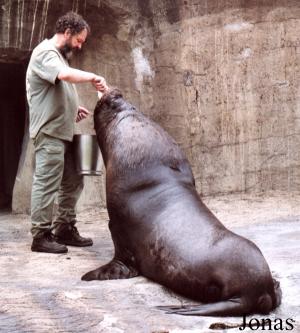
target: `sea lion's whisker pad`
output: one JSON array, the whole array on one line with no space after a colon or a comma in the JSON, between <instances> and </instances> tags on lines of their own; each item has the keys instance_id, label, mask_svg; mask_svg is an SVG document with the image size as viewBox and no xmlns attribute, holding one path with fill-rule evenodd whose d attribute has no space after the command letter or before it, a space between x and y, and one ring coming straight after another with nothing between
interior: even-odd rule
<instances>
[{"instance_id":1,"label":"sea lion's whisker pad","mask_svg":"<svg viewBox=\"0 0 300 333\"><path fill-rule=\"evenodd\" d=\"M109 225L115 249L114 259L109 263L84 275L83 280L130 278L140 274L184 296L205 304L194 305L157 307L167 312L185 315L239 316L254 313L266 314L274 309L281 303L281 292L279 283L272 279L269 267L259 248L251 241L228 230L206 206L201 200L195 188L195 183L191 168L182 151L176 143L160 126L138 111L124 99L120 91L113 89L103 94L94 111L94 122L98 141L106 168L106 183L107 207L110 220Z\"/></svg>"}]
</instances>

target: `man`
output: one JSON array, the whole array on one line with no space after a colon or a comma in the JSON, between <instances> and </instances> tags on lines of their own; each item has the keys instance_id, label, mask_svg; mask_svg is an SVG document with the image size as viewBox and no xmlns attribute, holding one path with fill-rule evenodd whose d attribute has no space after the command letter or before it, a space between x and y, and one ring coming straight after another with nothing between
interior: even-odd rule
<instances>
[{"instance_id":1,"label":"man","mask_svg":"<svg viewBox=\"0 0 300 333\"><path fill-rule=\"evenodd\" d=\"M40 43L33 51L26 74L26 86L30 117L30 136L33 140L35 151L35 172L33 181L31 201L31 216L32 226L31 231L33 238L31 250L36 252L59 253L64 253L68 251L66 245L81 246L89 246L93 244L92 239L80 236L75 226L76 220L75 207L83 187L83 177L76 173L71 150L71 144L74 132L74 122L86 118L89 113L87 109L78 105L78 98L74 83L90 82L96 90L103 91L107 88L105 79L93 73L78 70L70 67L68 62L74 51L80 50L90 30L89 26L81 16L70 11L56 21L56 33L51 39L47 39ZM56 194L58 201L57 219L52 224L53 207Z\"/></svg>"}]
</instances>

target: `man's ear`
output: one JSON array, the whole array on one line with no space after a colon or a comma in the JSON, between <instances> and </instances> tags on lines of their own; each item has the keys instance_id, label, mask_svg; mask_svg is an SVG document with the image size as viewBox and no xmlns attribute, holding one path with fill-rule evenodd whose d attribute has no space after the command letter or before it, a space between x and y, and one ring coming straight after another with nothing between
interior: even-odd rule
<instances>
[{"instance_id":1,"label":"man's ear","mask_svg":"<svg viewBox=\"0 0 300 333\"><path fill-rule=\"evenodd\" d=\"M72 34L71 31L71 29L69 28L67 28L64 33L65 37L69 38Z\"/></svg>"}]
</instances>

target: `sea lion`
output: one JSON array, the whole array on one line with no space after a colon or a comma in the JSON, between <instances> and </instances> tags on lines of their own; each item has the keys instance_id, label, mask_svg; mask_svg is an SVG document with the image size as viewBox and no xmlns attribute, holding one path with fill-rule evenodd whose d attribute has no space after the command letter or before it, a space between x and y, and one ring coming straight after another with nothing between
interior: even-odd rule
<instances>
[{"instance_id":1,"label":"sea lion","mask_svg":"<svg viewBox=\"0 0 300 333\"><path fill-rule=\"evenodd\" d=\"M92 280L119 279L135 277L140 274L184 296L206 304L178 307L169 306L161 308L173 313L186 315L235 316L253 313L268 313L280 304L281 294L279 283L272 278L267 262L256 245L250 241L228 230L207 207L201 200L196 190L192 170L182 151L173 139L157 124L144 115L124 99L119 90L111 90L103 95L95 107L94 116L95 129L106 169L106 181L107 207L110 220L109 225L115 249L114 258L107 264L85 274L82 279L87 281Z\"/></svg>"}]
</instances>

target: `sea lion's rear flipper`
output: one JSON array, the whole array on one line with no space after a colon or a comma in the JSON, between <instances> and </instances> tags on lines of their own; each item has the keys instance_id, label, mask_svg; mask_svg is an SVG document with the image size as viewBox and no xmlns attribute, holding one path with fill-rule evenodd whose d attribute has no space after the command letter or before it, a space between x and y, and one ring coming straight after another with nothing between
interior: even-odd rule
<instances>
[{"instance_id":1,"label":"sea lion's rear flipper","mask_svg":"<svg viewBox=\"0 0 300 333\"><path fill-rule=\"evenodd\" d=\"M195 316L233 316L242 315L249 312L247 304L243 298L237 298L232 298L228 300L219 302L206 304L196 305L172 306L158 306L157 308L165 311L169 314L175 314Z\"/></svg>"},{"instance_id":2,"label":"sea lion's rear flipper","mask_svg":"<svg viewBox=\"0 0 300 333\"><path fill-rule=\"evenodd\" d=\"M114 259L107 264L100 267L99 268L89 272L82 276L81 280L87 281L98 280L124 279L131 278L139 275L138 271L133 267L125 265L123 262L115 259Z\"/></svg>"}]
</instances>

